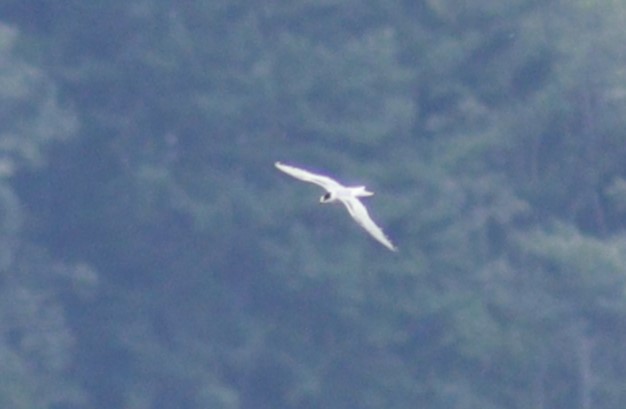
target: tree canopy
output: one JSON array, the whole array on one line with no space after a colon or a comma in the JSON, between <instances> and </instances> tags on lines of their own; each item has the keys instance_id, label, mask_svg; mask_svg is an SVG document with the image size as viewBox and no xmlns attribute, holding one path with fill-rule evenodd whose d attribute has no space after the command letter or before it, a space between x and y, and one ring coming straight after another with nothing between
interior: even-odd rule
<instances>
[{"instance_id":1,"label":"tree canopy","mask_svg":"<svg viewBox=\"0 0 626 409\"><path fill-rule=\"evenodd\" d=\"M476 0L365 1L343 0L280 2L130 0L126 2L10 0L0 5L0 358L0 405L20 409L270 408L621 409L626 405L626 160L626 5L619 1ZM345 184L366 184L377 196L366 198L369 210L401 250L395 255L367 236L339 206L317 206L320 189L286 178L272 166L278 160L334 175Z\"/></svg>"}]
</instances>

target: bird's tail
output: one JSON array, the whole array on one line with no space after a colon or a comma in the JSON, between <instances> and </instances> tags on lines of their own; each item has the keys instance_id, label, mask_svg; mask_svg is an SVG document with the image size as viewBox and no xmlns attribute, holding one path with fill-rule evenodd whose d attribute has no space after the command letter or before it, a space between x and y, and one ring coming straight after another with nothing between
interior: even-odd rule
<instances>
[{"instance_id":1,"label":"bird's tail","mask_svg":"<svg viewBox=\"0 0 626 409\"><path fill-rule=\"evenodd\" d=\"M365 186L359 186L357 187L353 187L352 190L353 194L357 197L365 197L372 196L375 194L374 193L367 190Z\"/></svg>"}]
</instances>

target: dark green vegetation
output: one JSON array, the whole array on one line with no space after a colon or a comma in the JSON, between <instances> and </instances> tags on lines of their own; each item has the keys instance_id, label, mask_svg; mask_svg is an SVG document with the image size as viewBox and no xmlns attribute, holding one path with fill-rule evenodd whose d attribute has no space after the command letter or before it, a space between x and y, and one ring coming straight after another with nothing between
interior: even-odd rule
<instances>
[{"instance_id":1,"label":"dark green vegetation","mask_svg":"<svg viewBox=\"0 0 626 409\"><path fill-rule=\"evenodd\" d=\"M620 1L453 0L203 1L3 0L0 13L0 407L16 409L197 409L314 409L624 409L626 403L626 3ZM272 166L276 159L332 173L345 182L364 183L378 194L367 201L376 219L401 250L395 255L368 237L340 207L316 205L321 190L281 176Z\"/></svg>"}]
</instances>

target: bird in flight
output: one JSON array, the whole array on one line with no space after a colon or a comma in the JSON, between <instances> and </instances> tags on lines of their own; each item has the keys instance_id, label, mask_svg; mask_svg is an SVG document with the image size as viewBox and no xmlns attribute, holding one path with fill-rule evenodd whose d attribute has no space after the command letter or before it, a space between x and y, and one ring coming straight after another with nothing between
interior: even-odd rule
<instances>
[{"instance_id":1,"label":"bird in flight","mask_svg":"<svg viewBox=\"0 0 626 409\"><path fill-rule=\"evenodd\" d=\"M344 204L352 218L373 237L393 252L398 250L385 235L380 227L375 224L359 197L366 197L371 196L375 193L366 190L365 186L348 187L341 184L329 177L312 173L302 169L276 162L275 165L281 171L295 178L318 185L325 189L326 193L320 198L320 203L330 203L338 201Z\"/></svg>"}]
</instances>

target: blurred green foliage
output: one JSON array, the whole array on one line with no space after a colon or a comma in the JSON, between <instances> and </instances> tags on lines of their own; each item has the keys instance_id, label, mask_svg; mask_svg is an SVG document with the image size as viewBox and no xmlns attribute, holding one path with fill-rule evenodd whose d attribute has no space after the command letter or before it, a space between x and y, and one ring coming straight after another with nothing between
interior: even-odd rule
<instances>
[{"instance_id":1,"label":"blurred green foliage","mask_svg":"<svg viewBox=\"0 0 626 409\"><path fill-rule=\"evenodd\" d=\"M127 2L8 0L0 7L0 406L15 408L399 408L581 408L622 409L626 403L626 342L625 141L626 6L617 1L458 1L454 0L281 2L132 0ZM273 168L276 159L331 174L346 183L365 184L378 194L367 201L373 215L400 247L395 255L373 241L337 206L317 206L320 189L288 179Z\"/></svg>"}]
</instances>

